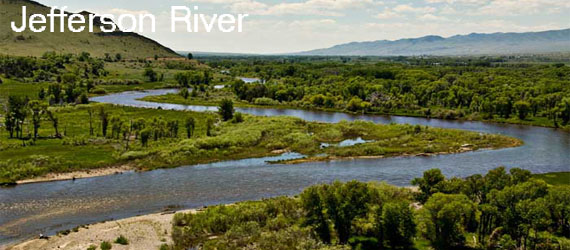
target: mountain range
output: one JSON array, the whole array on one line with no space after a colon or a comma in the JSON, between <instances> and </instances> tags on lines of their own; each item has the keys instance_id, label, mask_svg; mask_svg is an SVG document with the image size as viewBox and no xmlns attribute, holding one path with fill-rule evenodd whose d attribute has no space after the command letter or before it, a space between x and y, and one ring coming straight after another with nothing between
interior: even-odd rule
<instances>
[{"instance_id":1,"label":"mountain range","mask_svg":"<svg viewBox=\"0 0 570 250\"><path fill-rule=\"evenodd\" d=\"M353 42L334 46L329 48L319 49L297 53L297 55L333 55L356 56L403 56L426 55L439 55L443 56L456 55L470 55L527 54L565 52L570 52L570 29L569 29L536 32L516 33L495 33L489 34L473 33L466 35L457 35L446 38L439 36L426 36L418 38L402 39L393 41L385 40L362 42Z\"/></svg>"}]
</instances>

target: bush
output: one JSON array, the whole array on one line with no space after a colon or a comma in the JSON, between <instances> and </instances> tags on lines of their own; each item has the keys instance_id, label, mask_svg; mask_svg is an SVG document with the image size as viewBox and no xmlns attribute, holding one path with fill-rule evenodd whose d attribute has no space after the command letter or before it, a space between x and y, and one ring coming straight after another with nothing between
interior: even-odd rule
<instances>
[{"instance_id":1,"label":"bush","mask_svg":"<svg viewBox=\"0 0 570 250\"><path fill-rule=\"evenodd\" d=\"M129 243L127 238L122 235L120 235L114 242L114 243L122 245L128 245Z\"/></svg>"},{"instance_id":2,"label":"bush","mask_svg":"<svg viewBox=\"0 0 570 250\"><path fill-rule=\"evenodd\" d=\"M244 121L244 119L242 113L239 113L239 112L235 114L233 119L232 122L235 123L240 123Z\"/></svg>"},{"instance_id":3,"label":"bush","mask_svg":"<svg viewBox=\"0 0 570 250\"><path fill-rule=\"evenodd\" d=\"M190 94L187 88L182 88L179 93L179 95L183 97L185 99L189 99L187 98L191 95Z\"/></svg>"},{"instance_id":4,"label":"bush","mask_svg":"<svg viewBox=\"0 0 570 250\"><path fill-rule=\"evenodd\" d=\"M91 245L86 249L89 250L96 250L97 248L97 246L95 245Z\"/></svg>"},{"instance_id":5,"label":"bush","mask_svg":"<svg viewBox=\"0 0 570 250\"><path fill-rule=\"evenodd\" d=\"M279 102L270 98L264 97L260 98L258 98L254 99L254 104L257 105L269 106L272 105L278 105L279 103Z\"/></svg>"},{"instance_id":6,"label":"bush","mask_svg":"<svg viewBox=\"0 0 570 250\"><path fill-rule=\"evenodd\" d=\"M105 241L101 242L100 246L101 250L108 250L112 249L112 247L111 243L107 242L108 241Z\"/></svg>"},{"instance_id":7,"label":"bush","mask_svg":"<svg viewBox=\"0 0 570 250\"><path fill-rule=\"evenodd\" d=\"M234 113L235 111L233 105L233 101L229 99L223 99L220 104L219 109L219 111L218 111L223 120L223 121L227 121L233 118Z\"/></svg>"},{"instance_id":8,"label":"bush","mask_svg":"<svg viewBox=\"0 0 570 250\"><path fill-rule=\"evenodd\" d=\"M97 87L93 89L92 92L94 94L101 94L99 95L103 94L106 94L106 91L104 89Z\"/></svg>"}]
</instances>

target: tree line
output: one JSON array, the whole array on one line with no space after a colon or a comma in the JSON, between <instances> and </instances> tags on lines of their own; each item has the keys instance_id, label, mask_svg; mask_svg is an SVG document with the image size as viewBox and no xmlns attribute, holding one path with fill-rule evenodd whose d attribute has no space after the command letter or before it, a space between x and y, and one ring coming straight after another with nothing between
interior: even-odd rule
<instances>
[{"instance_id":1,"label":"tree line","mask_svg":"<svg viewBox=\"0 0 570 250\"><path fill-rule=\"evenodd\" d=\"M570 247L570 189L566 186L549 186L542 180L534 179L529 171L513 168L509 172L503 167L490 170L486 175L475 175L465 178L446 178L439 169L429 170L411 182L419 188L417 192L384 184L351 181L346 183L337 182L311 186L295 197L281 197L252 202L245 202L230 206L215 206L198 213L176 214L173 220L173 249L185 249L196 247L207 249L232 249L241 248L280 249L326 249L415 249L417 242L426 241L435 249L565 249Z\"/></svg>"},{"instance_id":2,"label":"tree line","mask_svg":"<svg viewBox=\"0 0 570 250\"><path fill-rule=\"evenodd\" d=\"M334 62L311 62L289 63L268 60L249 62L233 62L230 69L233 75L256 76L268 81L266 84L256 83L233 83L233 90L239 99L252 102L260 98L270 98L279 102L305 107L337 109L359 112L368 112L417 115L428 117L452 119L464 118L483 119L514 119L525 120L537 118L549 120L548 126L568 125L570 118L570 67L563 64L540 65L536 64L483 66L476 64L454 65L410 65L386 62L349 64Z\"/></svg>"}]
</instances>

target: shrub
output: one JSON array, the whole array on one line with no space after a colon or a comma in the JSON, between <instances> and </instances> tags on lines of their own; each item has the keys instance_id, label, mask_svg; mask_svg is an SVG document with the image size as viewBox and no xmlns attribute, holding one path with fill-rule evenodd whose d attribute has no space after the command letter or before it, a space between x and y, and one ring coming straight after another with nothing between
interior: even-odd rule
<instances>
[{"instance_id":1,"label":"shrub","mask_svg":"<svg viewBox=\"0 0 570 250\"><path fill-rule=\"evenodd\" d=\"M93 89L92 92L94 94L106 94L106 91L104 89L97 87Z\"/></svg>"},{"instance_id":2,"label":"shrub","mask_svg":"<svg viewBox=\"0 0 570 250\"><path fill-rule=\"evenodd\" d=\"M108 242L108 241L105 241L101 242L100 246L101 250L108 250L112 249L112 247L111 243Z\"/></svg>"},{"instance_id":3,"label":"shrub","mask_svg":"<svg viewBox=\"0 0 570 250\"><path fill-rule=\"evenodd\" d=\"M231 122L236 123L240 123L244 121L244 119L242 113L239 113L239 112L235 114L234 117L233 121Z\"/></svg>"},{"instance_id":4,"label":"shrub","mask_svg":"<svg viewBox=\"0 0 570 250\"><path fill-rule=\"evenodd\" d=\"M90 245L87 249L88 250L96 250L97 248L98 247L94 245Z\"/></svg>"},{"instance_id":5,"label":"shrub","mask_svg":"<svg viewBox=\"0 0 570 250\"><path fill-rule=\"evenodd\" d=\"M270 98L264 97L260 98L258 98L254 99L254 104L257 105L269 106L270 105L275 105L279 104L279 102Z\"/></svg>"},{"instance_id":6,"label":"shrub","mask_svg":"<svg viewBox=\"0 0 570 250\"><path fill-rule=\"evenodd\" d=\"M122 235L120 235L114 242L114 243L122 245L128 245L129 243L127 238Z\"/></svg>"}]
</instances>

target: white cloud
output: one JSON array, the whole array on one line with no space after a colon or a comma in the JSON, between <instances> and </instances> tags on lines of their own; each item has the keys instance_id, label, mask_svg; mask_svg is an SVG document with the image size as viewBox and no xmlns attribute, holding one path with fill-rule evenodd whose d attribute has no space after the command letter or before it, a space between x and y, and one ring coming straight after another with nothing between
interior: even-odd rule
<instances>
[{"instance_id":1,"label":"white cloud","mask_svg":"<svg viewBox=\"0 0 570 250\"><path fill-rule=\"evenodd\" d=\"M479 15L510 16L536 14L555 11L555 12L562 11L570 11L570 1L564 0L492 0L486 5L478 9L478 11L474 14Z\"/></svg>"},{"instance_id":2,"label":"white cloud","mask_svg":"<svg viewBox=\"0 0 570 250\"><path fill-rule=\"evenodd\" d=\"M393 8L393 11L400 13L431 13L436 11L437 10L433 7L414 7L410 5L409 5L401 4L403 5L399 5Z\"/></svg>"},{"instance_id":3,"label":"white cloud","mask_svg":"<svg viewBox=\"0 0 570 250\"><path fill-rule=\"evenodd\" d=\"M389 9L386 9L382 12L377 14L375 17L381 19L390 19L397 18L401 17L401 15Z\"/></svg>"},{"instance_id":4,"label":"white cloud","mask_svg":"<svg viewBox=\"0 0 570 250\"><path fill-rule=\"evenodd\" d=\"M445 17L441 16L437 16L429 13L418 17L418 19L426 21L448 21L449 19Z\"/></svg>"},{"instance_id":5,"label":"white cloud","mask_svg":"<svg viewBox=\"0 0 570 250\"><path fill-rule=\"evenodd\" d=\"M352 9L360 9L367 6L380 5L384 3L373 0L310 0L299 2L289 3L285 2L272 5L253 0L188 0L192 2L223 4L228 4L231 11L236 12L260 15L308 15L331 16L343 16L345 10Z\"/></svg>"}]
</instances>

